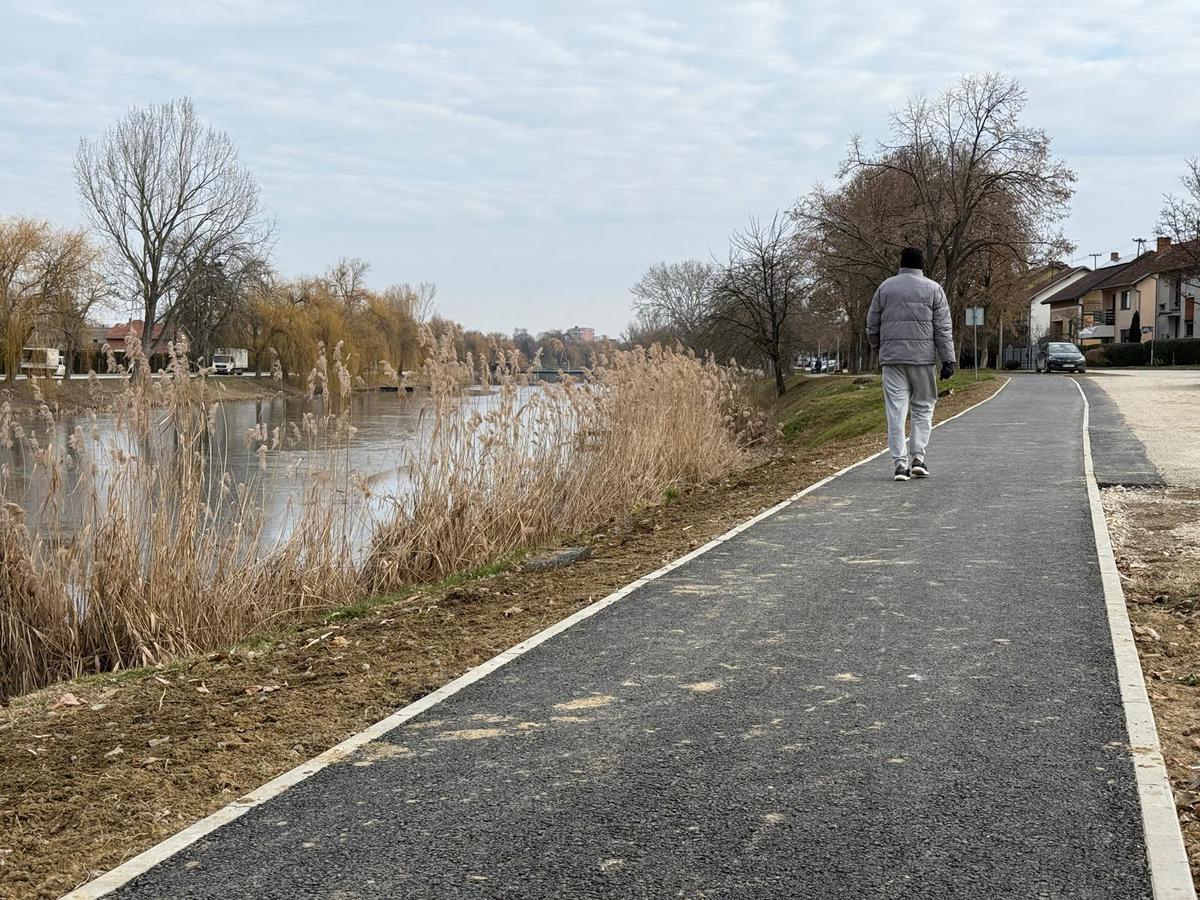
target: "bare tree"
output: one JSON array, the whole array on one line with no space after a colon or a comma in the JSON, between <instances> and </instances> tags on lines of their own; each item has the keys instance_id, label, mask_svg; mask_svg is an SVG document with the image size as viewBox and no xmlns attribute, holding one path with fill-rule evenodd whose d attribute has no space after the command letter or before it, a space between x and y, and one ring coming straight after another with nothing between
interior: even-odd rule
<instances>
[{"instance_id":1,"label":"bare tree","mask_svg":"<svg viewBox=\"0 0 1200 900\"><path fill-rule=\"evenodd\" d=\"M191 281L216 261L262 256L272 228L262 216L258 184L239 161L236 147L228 134L201 123L190 100L184 99L160 105L132 109L98 140L81 139L75 160L76 183L92 224L108 244L117 277L130 298L135 298L145 324L142 343L149 355L156 325L173 326L178 300L187 293Z\"/></svg>"},{"instance_id":2,"label":"bare tree","mask_svg":"<svg viewBox=\"0 0 1200 900\"><path fill-rule=\"evenodd\" d=\"M711 305L711 295L718 271L716 264L694 260L685 260L673 263L660 262L651 266L630 290L634 297L633 307L640 320L642 330L666 332L690 346L696 347L707 323Z\"/></svg>"},{"instance_id":3,"label":"bare tree","mask_svg":"<svg viewBox=\"0 0 1200 900\"><path fill-rule=\"evenodd\" d=\"M1067 214L1076 176L1063 162L1050 155L1050 140L1043 130L1024 125L1020 120L1027 98L1017 81L997 73L966 76L933 101L920 95L892 117L892 141L881 143L871 155L856 137L841 174L887 175L903 184L916 205L913 212L921 232L915 244L924 248L929 268L941 278L953 306L959 293L962 270L978 254L1003 252L1027 265L1032 258L1050 255L1066 242L1054 228Z\"/></svg>"},{"instance_id":4,"label":"bare tree","mask_svg":"<svg viewBox=\"0 0 1200 900\"><path fill-rule=\"evenodd\" d=\"M1166 196L1158 225L1159 232L1171 237L1178 248L1178 252L1183 258L1188 274L1200 273L1200 158L1192 158L1186 161L1186 171L1181 180L1184 190L1183 195L1171 194Z\"/></svg>"},{"instance_id":5,"label":"bare tree","mask_svg":"<svg viewBox=\"0 0 1200 900\"><path fill-rule=\"evenodd\" d=\"M325 278L330 294L335 298L351 313L361 310L365 304L367 296L366 275L370 268L370 263L360 258L341 257L326 271Z\"/></svg>"},{"instance_id":6,"label":"bare tree","mask_svg":"<svg viewBox=\"0 0 1200 900\"><path fill-rule=\"evenodd\" d=\"M819 185L790 212L798 227L802 246L814 276L814 298L818 304L839 309L846 323L848 354L852 369L861 370L869 366L871 353L865 331L866 312L879 282L895 273L901 248L920 241L914 236L922 232L916 200L907 181L892 172L870 173L850 172L835 191Z\"/></svg>"},{"instance_id":7,"label":"bare tree","mask_svg":"<svg viewBox=\"0 0 1200 900\"><path fill-rule=\"evenodd\" d=\"M727 264L720 269L713 290L710 320L715 327L724 328L740 336L756 349L771 367L778 396L786 392L785 371L789 340L789 324L801 307L810 289L810 278L798 245L796 233L787 217L777 212L770 222L765 224L752 218L747 228L733 233Z\"/></svg>"}]
</instances>

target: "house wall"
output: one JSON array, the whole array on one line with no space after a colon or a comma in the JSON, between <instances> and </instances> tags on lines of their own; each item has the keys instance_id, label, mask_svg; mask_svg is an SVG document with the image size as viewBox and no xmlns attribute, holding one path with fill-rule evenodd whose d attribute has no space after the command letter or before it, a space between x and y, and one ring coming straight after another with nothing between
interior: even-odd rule
<instances>
[{"instance_id":1,"label":"house wall","mask_svg":"<svg viewBox=\"0 0 1200 900\"><path fill-rule=\"evenodd\" d=\"M1197 335L1194 320L1188 319L1189 306L1186 297L1200 298L1200 279L1182 279L1178 308L1175 308L1176 296L1175 282L1176 276L1172 273L1162 273L1158 278L1156 294L1156 336L1162 338L1180 338ZM1193 335L1188 335L1189 320L1193 327ZM1194 317L1195 304L1193 302L1190 307Z\"/></svg>"},{"instance_id":2,"label":"house wall","mask_svg":"<svg viewBox=\"0 0 1200 900\"><path fill-rule=\"evenodd\" d=\"M1093 289L1080 298L1079 303L1082 307L1086 327L1088 314L1098 315L1105 309L1106 301L1106 292L1099 289ZM1105 338L1088 338L1080 341L1080 346L1086 349L1106 342Z\"/></svg>"},{"instance_id":3,"label":"house wall","mask_svg":"<svg viewBox=\"0 0 1200 900\"><path fill-rule=\"evenodd\" d=\"M1056 340L1075 340L1079 324L1079 305L1074 301L1063 301L1048 306L1049 314L1049 320L1047 335Z\"/></svg>"},{"instance_id":4,"label":"house wall","mask_svg":"<svg viewBox=\"0 0 1200 900\"><path fill-rule=\"evenodd\" d=\"M1157 278L1151 274L1131 288L1131 304L1129 310L1120 309L1120 291L1115 292L1116 326L1116 335L1115 340L1120 341L1122 332L1130 328L1134 311L1138 311L1141 326L1149 326L1153 324L1155 312L1155 300L1157 288ZM1127 340L1139 343L1142 339L1141 335L1128 334Z\"/></svg>"},{"instance_id":5,"label":"house wall","mask_svg":"<svg viewBox=\"0 0 1200 900\"><path fill-rule=\"evenodd\" d=\"M1030 299L1030 326L1035 340L1050 333L1051 313L1051 307L1041 302L1046 298L1084 277L1088 272L1084 271L1075 273L1070 277L1054 280Z\"/></svg>"}]
</instances>

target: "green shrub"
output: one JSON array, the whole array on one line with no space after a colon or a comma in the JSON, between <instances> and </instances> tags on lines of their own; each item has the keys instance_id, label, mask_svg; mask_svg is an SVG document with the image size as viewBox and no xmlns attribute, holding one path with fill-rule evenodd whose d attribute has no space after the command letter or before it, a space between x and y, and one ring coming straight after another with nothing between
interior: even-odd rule
<instances>
[{"instance_id":1,"label":"green shrub","mask_svg":"<svg viewBox=\"0 0 1200 900\"><path fill-rule=\"evenodd\" d=\"M1200 365L1200 339L1195 338L1165 339L1153 341L1113 343L1089 349L1084 355L1089 365L1106 366L1146 366L1150 364L1151 352L1153 348L1154 364L1159 366L1180 365Z\"/></svg>"},{"instance_id":2,"label":"green shrub","mask_svg":"<svg viewBox=\"0 0 1200 900\"><path fill-rule=\"evenodd\" d=\"M1105 357L1103 365L1112 366L1134 366L1149 365L1149 343L1125 342L1106 344L1096 349L1104 351Z\"/></svg>"},{"instance_id":3,"label":"green shrub","mask_svg":"<svg viewBox=\"0 0 1200 900\"><path fill-rule=\"evenodd\" d=\"M1200 338L1185 338L1178 339L1158 340L1154 342L1154 357L1155 365L1200 365ZM1147 361L1149 358L1149 344L1144 344L1147 348Z\"/></svg>"}]
</instances>

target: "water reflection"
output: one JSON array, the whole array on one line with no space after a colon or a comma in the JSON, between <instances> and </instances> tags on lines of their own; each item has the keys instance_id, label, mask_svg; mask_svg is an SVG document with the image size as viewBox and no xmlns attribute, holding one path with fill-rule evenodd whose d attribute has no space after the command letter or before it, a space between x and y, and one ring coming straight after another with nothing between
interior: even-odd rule
<instances>
[{"instance_id":1,"label":"water reflection","mask_svg":"<svg viewBox=\"0 0 1200 900\"><path fill-rule=\"evenodd\" d=\"M356 430L349 443L322 440L315 449L305 440L295 448L259 455L247 434L257 429L270 441L278 428L283 435L302 430L305 414L325 415L323 403L285 395L269 400L224 402L216 410L210 443L208 483L213 490L226 475L235 484L253 485L255 505L262 508L265 547L274 546L289 533L301 508L310 471L333 472L338 481L336 492L352 544L360 547L372 519L391 507L392 500L404 497L409 481L406 459L430 434L429 398L405 393L361 392L349 398L351 420ZM23 506L31 529L49 539L66 540L79 528L95 498L104 504L115 453L150 454L159 461L175 452L175 433L168 409L152 410L152 446L142 444L111 414L78 413L61 415L51 427L43 420L28 417L20 421L28 437L7 449L0 446L0 466L8 467L2 482L4 498ZM36 465L36 453L52 442L69 461L61 489L52 488L45 466ZM461 416L484 411L496 401L496 394L472 393L462 397L457 410ZM369 486L372 498L368 504L350 481L351 472ZM98 484L95 492L82 473L88 469L84 456L94 461Z\"/></svg>"}]
</instances>

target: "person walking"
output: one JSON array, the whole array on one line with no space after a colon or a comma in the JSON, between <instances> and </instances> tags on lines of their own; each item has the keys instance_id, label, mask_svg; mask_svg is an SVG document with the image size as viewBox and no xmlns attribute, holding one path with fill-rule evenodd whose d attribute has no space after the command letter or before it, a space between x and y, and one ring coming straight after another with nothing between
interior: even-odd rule
<instances>
[{"instance_id":1,"label":"person walking","mask_svg":"<svg viewBox=\"0 0 1200 900\"><path fill-rule=\"evenodd\" d=\"M951 318L947 299L942 286L924 275L924 256L920 248L908 247L901 252L899 273L887 279L878 287L871 301L867 317L868 342L878 353L881 366L890 453L894 464L894 481L908 481L910 477L926 478L930 473L926 455L937 396L937 375L946 380L953 374L955 359ZM905 441L905 422L911 412L910 438Z\"/></svg>"}]
</instances>

